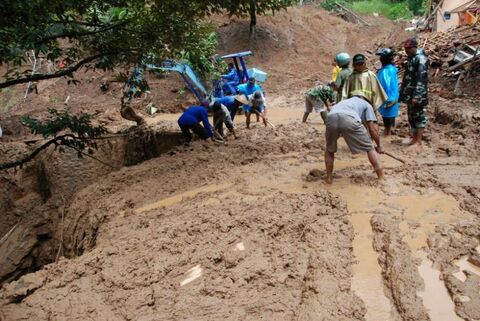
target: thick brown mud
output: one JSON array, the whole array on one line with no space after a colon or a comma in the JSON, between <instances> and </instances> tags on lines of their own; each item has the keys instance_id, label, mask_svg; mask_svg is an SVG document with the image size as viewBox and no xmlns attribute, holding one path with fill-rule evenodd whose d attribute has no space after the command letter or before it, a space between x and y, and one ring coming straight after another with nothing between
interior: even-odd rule
<instances>
[{"instance_id":1,"label":"thick brown mud","mask_svg":"<svg viewBox=\"0 0 480 321\"><path fill-rule=\"evenodd\" d=\"M68 108L101 112L99 123L107 124L113 133L126 135L104 145L96 156L110 166L88 158L78 159L72 152L61 155L46 153L33 165L0 177L4 192L0 196L0 207L4 219L0 221L0 277L4 284L0 292L0 320L379 320L480 320L479 268L480 204L480 115L477 99L443 99L432 93L424 147L420 150L406 148L408 126L403 108L394 137L384 141L386 149L405 164L386 155L380 156L388 179L378 183L365 155L351 155L343 142L336 156L334 183L330 186L323 182L324 127L319 115L311 115L307 124L301 124L305 90L320 80L330 79L330 60L339 49L354 53L403 40L402 27L380 18L369 27L358 27L310 6L259 19L258 33L251 64L270 72L267 84L268 116L276 128L265 128L254 120L251 131L245 129L243 114L236 118L240 139L214 146L195 141L191 147L179 146L178 114L145 115L144 104L153 102L163 111L179 111L194 100L171 95L182 85L179 79L152 79L152 94L136 102L135 109L146 117L149 129L131 133L128 124L118 116L118 95L122 85L113 83L109 94L99 92L100 77L85 73L83 85L73 88L59 82L46 83L38 96L29 96L26 103L33 116L42 113L46 105L63 108L66 95L72 96ZM248 22L217 17L221 53L243 51L248 39ZM25 153L29 147L12 139L12 145L0 144L0 160L13 158ZM17 122L23 111L18 110L2 122L8 135L28 138Z\"/></svg>"},{"instance_id":2,"label":"thick brown mud","mask_svg":"<svg viewBox=\"0 0 480 321\"><path fill-rule=\"evenodd\" d=\"M404 164L385 155L381 157L388 178L383 182L377 182L364 154L352 156L342 142L336 160L334 185L323 183L323 126L317 117L309 124L298 123L298 109L280 105L270 111L277 128L265 128L255 121L251 130L243 129L243 115L237 118L241 139L228 141L227 145L209 146L197 141L190 147L178 147L160 157L109 174L102 180L82 189L65 210L65 234L81 236L84 255L74 259L65 259L5 285L1 291L2 317L6 320L62 319L66 316L79 319L87 317L99 320L170 320L194 318L201 320L237 319L300 320L470 320L477 318L478 276L475 272L478 267L478 215L469 211L477 200L477 196L455 192L457 182L436 173L437 167L461 170L458 162L475 163L475 157L454 159L436 154L434 136L425 148L428 165L421 166L403 147L394 142L386 142L387 149L408 162ZM462 183L472 190L477 183L464 179ZM478 169L472 168L472 177L478 174ZM83 233L75 233L81 225Z\"/></svg>"}]
</instances>

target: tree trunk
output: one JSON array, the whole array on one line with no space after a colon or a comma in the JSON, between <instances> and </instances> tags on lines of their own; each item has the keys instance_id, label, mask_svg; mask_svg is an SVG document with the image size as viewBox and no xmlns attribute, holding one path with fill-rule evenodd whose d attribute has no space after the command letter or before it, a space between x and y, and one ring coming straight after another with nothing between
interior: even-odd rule
<instances>
[{"instance_id":1,"label":"tree trunk","mask_svg":"<svg viewBox=\"0 0 480 321\"><path fill-rule=\"evenodd\" d=\"M127 120L134 121L136 122L138 127L145 124L145 120L141 116L137 115L134 109L130 105L131 101L134 97L134 93L133 88L136 88L137 86L136 82L141 80L143 77L143 69L137 66L132 73L129 78L124 85L123 90L123 94L121 100L121 106L120 113L123 118Z\"/></svg>"},{"instance_id":2,"label":"tree trunk","mask_svg":"<svg viewBox=\"0 0 480 321\"><path fill-rule=\"evenodd\" d=\"M250 40L254 39L256 35L256 1L254 0L250 0L250 6L249 10L250 16L250 29L249 36Z\"/></svg>"},{"instance_id":3,"label":"tree trunk","mask_svg":"<svg viewBox=\"0 0 480 321\"><path fill-rule=\"evenodd\" d=\"M137 126L141 126L141 125L145 124L145 120L140 116L136 114L135 110L131 107L129 103L124 103L122 98L121 108L120 113L123 118L127 120L134 121L137 123Z\"/></svg>"}]
</instances>

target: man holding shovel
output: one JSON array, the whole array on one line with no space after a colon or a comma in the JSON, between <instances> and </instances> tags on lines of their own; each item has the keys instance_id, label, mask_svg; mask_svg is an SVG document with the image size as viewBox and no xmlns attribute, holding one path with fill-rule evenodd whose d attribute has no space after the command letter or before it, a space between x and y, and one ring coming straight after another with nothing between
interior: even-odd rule
<instances>
[{"instance_id":1,"label":"man holding shovel","mask_svg":"<svg viewBox=\"0 0 480 321\"><path fill-rule=\"evenodd\" d=\"M235 131L233 122L231 116L230 112L226 106L222 104L218 101L212 103L213 119L215 133L220 136L219 138L223 140L225 139L224 131L223 126L224 122L227 128L233 135L237 139L238 137Z\"/></svg>"},{"instance_id":2,"label":"man holding shovel","mask_svg":"<svg viewBox=\"0 0 480 321\"><path fill-rule=\"evenodd\" d=\"M343 137L349 148L352 153L366 152L369 160L375 171L379 179L383 179L384 177L378 154L384 152L380 142L378 127L376 123L377 119L373 107L365 96L360 93L350 98L344 100L333 106L328 115L326 127L326 149L325 154L326 176L326 182L330 185L333 181L334 156L337 150L337 142L340 136ZM372 139L376 142L376 147L372 144Z\"/></svg>"},{"instance_id":3,"label":"man holding shovel","mask_svg":"<svg viewBox=\"0 0 480 321\"><path fill-rule=\"evenodd\" d=\"M273 127L274 127L268 120L266 117L266 110L265 99L261 91L259 90L248 96L243 95L239 95L236 99L243 103L243 109L245 113L246 119L246 126L248 130L250 128L250 124L251 114L255 114L261 118L266 128L269 123Z\"/></svg>"}]
</instances>

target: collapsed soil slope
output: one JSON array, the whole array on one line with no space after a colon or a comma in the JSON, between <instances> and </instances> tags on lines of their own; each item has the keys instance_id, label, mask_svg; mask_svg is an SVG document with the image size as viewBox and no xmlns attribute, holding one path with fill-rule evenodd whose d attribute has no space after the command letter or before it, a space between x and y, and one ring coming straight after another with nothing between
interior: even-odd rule
<instances>
[{"instance_id":1,"label":"collapsed soil slope","mask_svg":"<svg viewBox=\"0 0 480 321\"><path fill-rule=\"evenodd\" d=\"M265 87L271 104L284 103L288 106L302 104L302 92L317 80L328 81L330 77L331 59L336 52L346 49L350 52L363 51L386 39L391 39L402 28L387 20L376 21L372 27L366 28L346 22L318 8L308 6L299 8L291 8L272 17L259 17L256 41L248 41L248 25L247 21L217 16L213 19L218 25L219 43L219 53L253 49L255 55L250 58L249 65L263 69L271 75ZM14 229L17 247L10 243L2 244L10 249L3 251L3 257L9 261L0 268L0 280L10 280L27 271L32 271L49 262L61 254L69 255L82 253L85 236L63 235L60 228L63 212L77 191L118 167L128 163L127 159L136 151L115 138L105 142L97 156L115 168L103 165L91 159L77 159L74 151L63 154L45 153L37 161L18 173L3 175L0 181L6 191L0 198L0 210L6 214L0 224L0 236ZM0 121L5 134L0 151L0 161L19 158L33 148L23 144L24 140L34 138L20 125L19 118L24 115L43 116L47 107L68 108L73 112L99 112L98 122L108 126L113 133L128 133L131 123L120 118L118 109L122 83L111 82L108 92L100 91L100 84L106 79L114 79L112 74L104 75L96 71L76 74L81 81L78 86L67 85L67 79L48 80L39 84L39 95L29 94L22 104L23 86L12 87L0 95L2 103L13 108L10 112L0 114ZM184 87L178 75L170 75L163 79L150 75L151 94L134 101L135 110L148 118L149 123L156 124L155 116L151 118L145 115L144 107L149 102L153 102L164 111L178 110L194 101L190 93L177 92ZM143 146L141 153L146 154L149 149L154 148L149 139L140 138L129 144ZM154 125L153 131L161 130L162 126ZM75 240L73 244L61 240ZM63 103L69 96L68 105Z\"/></svg>"},{"instance_id":2,"label":"collapsed soil slope","mask_svg":"<svg viewBox=\"0 0 480 321\"><path fill-rule=\"evenodd\" d=\"M168 153L140 164L113 171L90 160L73 160L72 155L57 156L54 163L46 156L41 177L54 177L59 164L73 164L86 175L72 176L62 167L60 184L46 184L51 195L45 194L44 180L38 181L34 166L8 177L8 198L1 205L27 221L32 213L44 215L54 233L36 225L23 250L29 255L36 241L50 237L50 259L58 253L59 245L64 254L84 254L70 259L63 258L4 286L0 292L0 320L86 320L176 320L180 319L223 320L459 320L480 320L478 287L479 237L480 233L479 108L475 100L445 100L433 95L424 151L407 150L401 141L408 137L408 126L403 113L399 120L396 137L385 143L387 150L404 160L405 164L383 155L382 159L388 178L383 184L377 183L364 155L352 156L344 144L339 146L333 187L323 184L324 127L314 116L309 124L300 124L304 91L318 79L329 80L331 56L341 48L353 52L375 48L375 43L400 36L390 21L365 29L346 23L319 10L310 8L291 8L287 13L260 19L252 64L270 73L271 77L266 85L271 119L277 126L274 130L254 123L252 130L245 130L242 115L237 118L240 139L228 141L228 145L212 146L197 142L191 147L170 148ZM247 22L219 18L220 51L246 50ZM99 156L114 155L115 165L134 164L124 158L152 146L139 139L140 144L117 144L106 148ZM76 108L114 109L114 103L95 104L95 93L101 95L94 81L85 88L93 94L73 103ZM172 131L177 115L156 115L148 120L153 131ZM105 112L100 121L110 121L114 130L127 127L128 123L116 118L109 120ZM29 260L19 261L24 273L31 267ZM66 200L59 196L59 191L70 193ZM8 230L15 222L8 222L1 227ZM55 93L57 83L48 88ZM35 212L33 204L43 204Z\"/></svg>"}]
</instances>

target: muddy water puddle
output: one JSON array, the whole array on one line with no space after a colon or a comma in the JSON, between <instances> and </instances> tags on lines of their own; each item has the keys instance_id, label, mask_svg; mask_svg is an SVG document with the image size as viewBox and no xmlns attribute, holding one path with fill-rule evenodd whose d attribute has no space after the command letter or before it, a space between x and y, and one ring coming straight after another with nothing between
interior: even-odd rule
<instances>
[{"instance_id":1,"label":"muddy water puddle","mask_svg":"<svg viewBox=\"0 0 480 321\"><path fill-rule=\"evenodd\" d=\"M453 262L459 269L459 271L453 274L456 277L461 281L463 282L466 280L466 276L465 272L468 272L472 274L476 275L480 277L480 267L473 264L468 260L468 256L465 256L461 258L460 259ZM479 251L479 248L476 248L477 252Z\"/></svg>"},{"instance_id":2,"label":"muddy water puddle","mask_svg":"<svg viewBox=\"0 0 480 321\"><path fill-rule=\"evenodd\" d=\"M424 258L428 235L433 232L437 226L454 223L464 219L472 219L471 215L460 209L458 202L453 197L435 189L428 190L423 193L419 193L406 186L400 184L391 177L377 186L362 186L354 184L348 178L342 177L334 181L332 186L320 186L340 196L347 202L347 207L351 215L350 220L354 228L353 252L358 262L353 269L352 287L365 303L367 309L366 320L397 320L396 311L384 293L384 284L381 269L378 263L378 256L372 246L373 234L370 222L371 217L375 214L397 216L400 220L400 229L403 236L403 240L411 249L413 258ZM455 313L455 306L443 282L439 277L440 273L427 262L423 261L419 268L419 272L425 283L425 291L419 292L419 296L424 298L424 305L429 312L432 321L461 320ZM343 169L368 165L365 157L356 157L336 160L334 169L338 172ZM401 164L389 158L382 157L383 167L395 167ZM465 259L459 260L458 265L462 264L464 270L479 270Z\"/></svg>"},{"instance_id":3,"label":"muddy water puddle","mask_svg":"<svg viewBox=\"0 0 480 321\"><path fill-rule=\"evenodd\" d=\"M166 198L160 200L156 202L146 205L135 210L136 213L141 213L156 209L163 207L167 207L185 201L189 198L193 198L195 196L201 193L209 193L219 191L228 188L233 184L217 184L219 185L213 184L215 185L210 185L204 186L191 190L182 193Z\"/></svg>"},{"instance_id":4,"label":"muddy water puddle","mask_svg":"<svg viewBox=\"0 0 480 321\"><path fill-rule=\"evenodd\" d=\"M423 278L425 287L423 291L417 293L421 297L430 317L431 321L461 321L464 320L456 315L455 311L455 306L442 280L440 280L440 272L432 266L432 262L428 260L424 260L418 268L420 275Z\"/></svg>"}]
</instances>

